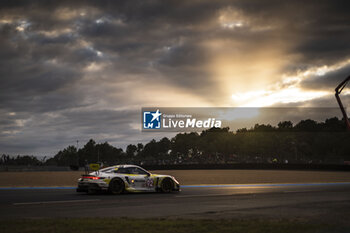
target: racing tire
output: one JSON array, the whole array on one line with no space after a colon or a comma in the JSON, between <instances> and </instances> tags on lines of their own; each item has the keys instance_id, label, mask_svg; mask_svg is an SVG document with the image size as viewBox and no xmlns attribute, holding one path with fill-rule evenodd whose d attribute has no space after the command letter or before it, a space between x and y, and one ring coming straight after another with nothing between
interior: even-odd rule
<instances>
[{"instance_id":1,"label":"racing tire","mask_svg":"<svg viewBox=\"0 0 350 233\"><path fill-rule=\"evenodd\" d=\"M160 188L161 192L166 193L170 193L173 189L173 181L169 178L165 178L161 183L161 184Z\"/></svg>"},{"instance_id":2,"label":"racing tire","mask_svg":"<svg viewBox=\"0 0 350 233\"><path fill-rule=\"evenodd\" d=\"M119 178L115 178L117 179L112 179L109 184L109 191L110 193L115 195L122 194L125 190L125 186L124 181Z\"/></svg>"}]
</instances>

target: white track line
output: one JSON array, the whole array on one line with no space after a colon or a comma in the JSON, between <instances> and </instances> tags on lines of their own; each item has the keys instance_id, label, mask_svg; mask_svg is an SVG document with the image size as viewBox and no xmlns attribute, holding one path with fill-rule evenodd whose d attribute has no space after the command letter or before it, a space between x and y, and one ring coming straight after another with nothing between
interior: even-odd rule
<instances>
[{"instance_id":1,"label":"white track line","mask_svg":"<svg viewBox=\"0 0 350 233\"><path fill-rule=\"evenodd\" d=\"M84 202L89 202L100 201L100 199L88 199L86 200L73 200L57 201L49 201L33 202L29 202L17 203L13 203L13 205L28 205L45 204L54 204L67 203Z\"/></svg>"},{"instance_id":2,"label":"white track line","mask_svg":"<svg viewBox=\"0 0 350 233\"><path fill-rule=\"evenodd\" d=\"M318 192L323 190L318 190L314 189L316 190L287 190L282 192L287 193L291 193L306 192Z\"/></svg>"},{"instance_id":3,"label":"white track line","mask_svg":"<svg viewBox=\"0 0 350 233\"><path fill-rule=\"evenodd\" d=\"M174 197L179 198L183 198L198 197L210 197L214 196L212 197L221 196L233 196L233 194L205 194L201 195L184 195L180 196L180 195Z\"/></svg>"}]
</instances>

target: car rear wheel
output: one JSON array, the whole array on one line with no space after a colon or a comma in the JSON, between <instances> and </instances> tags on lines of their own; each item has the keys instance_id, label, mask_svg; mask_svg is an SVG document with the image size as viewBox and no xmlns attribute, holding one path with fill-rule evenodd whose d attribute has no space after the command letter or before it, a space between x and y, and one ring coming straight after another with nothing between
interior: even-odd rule
<instances>
[{"instance_id":1,"label":"car rear wheel","mask_svg":"<svg viewBox=\"0 0 350 233\"><path fill-rule=\"evenodd\" d=\"M125 184L124 184L123 180L119 179L121 178L118 178L111 180L109 184L109 192L116 195L116 194L120 194L124 192L125 188Z\"/></svg>"},{"instance_id":2,"label":"car rear wheel","mask_svg":"<svg viewBox=\"0 0 350 233\"><path fill-rule=\"evenodd\" d=\"M172 191L173 187L173 182L170 178L166 178L162 181L161 186L161 191L165 193L168 193Z\"/></svg>"}]
</instances>

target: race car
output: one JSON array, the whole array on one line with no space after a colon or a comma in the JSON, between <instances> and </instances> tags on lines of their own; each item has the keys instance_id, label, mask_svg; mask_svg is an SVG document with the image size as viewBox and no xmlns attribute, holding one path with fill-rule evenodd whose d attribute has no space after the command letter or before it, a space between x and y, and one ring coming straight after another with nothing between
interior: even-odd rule
<instances>
[{"instance_id":1,"label":"race car","mask_svg":"<svg viewBox=\"0 0 350 233\"><path fill-rule=\"evenodd\" d=\"M95 193L98 191L107 191L113 194L120 194L126 192L161 192L168 193L174 191L180 191L180 186L178 181L172 176L168 175L164 175L152 174L144 169L138 166L134 165L117 165L98 170L82 176L78 181L78 186L76 191L79 192Z\"/></svg>"}]
</instances>

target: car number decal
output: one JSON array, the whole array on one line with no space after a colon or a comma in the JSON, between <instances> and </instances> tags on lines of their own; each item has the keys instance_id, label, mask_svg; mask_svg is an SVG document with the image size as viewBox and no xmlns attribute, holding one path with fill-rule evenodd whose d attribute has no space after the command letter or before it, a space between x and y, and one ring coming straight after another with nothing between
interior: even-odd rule
<instances>
[{"instance_id":1,"label":"car number decal","mask_svg":"<svg viewBox=\"0 0 350 233\"><path fill-rule=\"evenodd\" d=\"M153 187L153 179L147 179L146 182L146 187Z\"/></svg>"}]
</instances>

